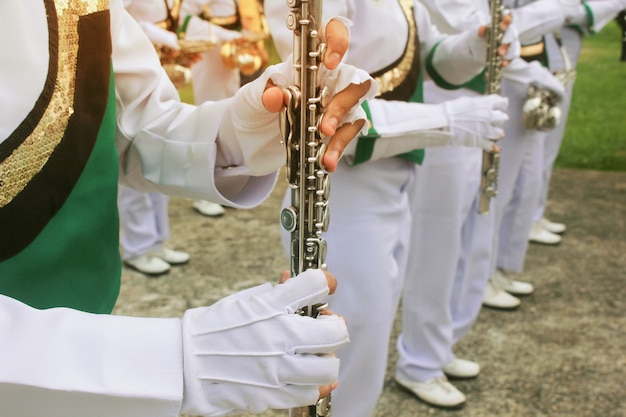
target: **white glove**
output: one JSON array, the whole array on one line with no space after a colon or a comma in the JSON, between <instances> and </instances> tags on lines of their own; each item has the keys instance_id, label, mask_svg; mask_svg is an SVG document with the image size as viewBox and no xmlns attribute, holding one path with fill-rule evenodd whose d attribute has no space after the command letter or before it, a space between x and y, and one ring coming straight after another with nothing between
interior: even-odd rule
<instances>
[{"instance_id":1,"label":"white glove","mask_svg":"<svg viewBox=\"0 0 626 417\"><path fill-rule=\"evenodd\" d=\"M318 400L320 386L332 383L338 379L339 360L331 354L348 342L347 326L342 318L335 315L321 315L315 319L293 313L299 308L320 302L329 292L325 275L321 270L308 270L282 284L273 287L268 283L223 299L212 306L188 310L183 317L184 378L184 394L181 414L212 416L222 416L247 412L260 413L267 409L285 409L313 404Z\"/></svg>"},{"instance_id":2,"label":"white glove","mask_svg":"<svg viewBox=\"0 0 626 417\"><path fill-rule=\"evenodd\" d=\"M466 97L444 102L444 109L448 118L450 130L453 136L453 145L479 147L486 151L493 151L493 141L501 139L504 135L503 125L509 119L506 111L508 107L508 99L498 95L487 95L489 96Z\"/></svg>"},{"instance_id":3,"label":"white glove","mask_svg":"<svg viewBox=\"0 0 626 417\"><path fill-rule=\"evenodd\" d=\"M536 61L529 63L520 58L511 61L509 65L503 69L502 77L519 85L521 94L526 95L528 90L531 85L541 89L546 89L552 92L555 97L555 102L560 102L564 94L564 84L556 78L551 72Z\"/></svg>"},{"instance_id":4,"label":"white glove","mask_svg":"<svg viewBox=\"0 0 626 417\"><path fill-rule=\"evenodd\" d=\"M233 131L222 133L220 129L220 136L238 138L239 143L220 141L220 149L224 154L243 155L247 173L257 176L266 175L281 168L285 162L285 152L284 147L280 142L280 137L272 132L278 133L278 114L268 112L263 105L261 98L270 78L274 84L282 87L293 84L293 67L290 56L285 62L268 67L261 76L239 89L233 99L228 110L231 114ZM358 120L367 118L360 104L363 100L373 98L379 85L367 72L347 64L340 64L336 70L329 70L322 66L322 78L321 85L329 90L331 96L343 90L351 84L363 84L367 79L371 81L370 89L366 95L362 97L356 105L344 115L338 126ZM226 158L232 165L243 165L236 161ZM367 123L363 127L363 133L367 133ZM268 142L260 139L268 138L275 139ZM233 170L233 174L239 174Z\"/></svg>"},{"instance_id":5,"label":"white glove","mask_svg":"<svg viewBox=\"0 0 626 417\"><path fill-rule=\"evenodd\" d=\"M507 28L504 33L502 39L501 44L506 45L508 43L509 47L503 59L507 60L511 60L515 58L519 57L521 50L521 45L519 39L519 33L513 22Z\"/></svg>"}]
</instances>

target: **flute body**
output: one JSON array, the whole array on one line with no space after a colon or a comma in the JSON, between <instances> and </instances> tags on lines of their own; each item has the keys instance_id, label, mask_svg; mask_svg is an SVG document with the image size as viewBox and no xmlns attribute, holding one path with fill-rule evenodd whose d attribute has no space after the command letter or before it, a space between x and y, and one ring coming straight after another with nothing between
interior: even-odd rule
<instances>
[{"instance_id":1,"label":"flute body","mask_svg":"<svg viewBox=\"0 0 626 417\"><path fill-rule=\"evenodd\" d=\"M281 115L281 129L286 152L286 174L291 198L290 205L281 211L281 223L284 229L290 233L290 266L292 277L308 269L326 269L325 261L327 245L321 234L327 230L329 221L328 200L330 189L330 179L321 161L325 148L318 127L320 119L327 103L328 95L326 90L320 88L320 68L325 47L321 38L322 0L287 0L287 5L291 8L286 20L287 27L293 31L293 84L285 88L289 98L285 111ZM289 410L289 417L331 417L330 395L309 406L294 408ZM304 306L298 313L314 317L325 305Z\"/></svg>"},{"instance_id":2,"label":"flute body","mask_svg":"<svg viewBox=\"0 0 626 417\"><path fill-rule=\"evenodd\" d=\"M502 75L502 59L498 52L504 33L501 28L504 7L501 0L490 0L490 9L491 21L487 33L487 43L488 47L487 52L486 95L493 94L499 94ZM489 214L490 200L497 195L497 189L498 173L500 157L499 152L490 151L492 152L483 151L481 174L480 197L478 211L482 214Z\"/></svg>"}]
</instances>

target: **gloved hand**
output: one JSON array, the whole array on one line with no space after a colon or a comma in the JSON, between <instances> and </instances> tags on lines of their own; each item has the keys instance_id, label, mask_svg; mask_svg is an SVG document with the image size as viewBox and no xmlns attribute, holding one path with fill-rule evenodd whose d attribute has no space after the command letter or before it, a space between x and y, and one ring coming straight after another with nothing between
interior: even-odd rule
<instances>
[{"instance_id":1,"label":"gloved hand","mask_svg":"<svg viewBox=\"0 0 626 417\"><path fill-rule=\"evenodd\" d=\"M521 51L521 47L518 30L515 26L514 22L508 24L502 36L501 45L508 45L507 51L502 58L505 60L511 60L515 58L519 57ZM507 17L510 13L510 11L505 11L504 14L503 21L510 18L512 21L512 17Z\"/></svg>"},{"instance_id":2,"label":"gloved hand","mask_svg":"<svg viewBox=\"0 0 626 417\"><path fill-rule=\"evenodd\" d=\"M244 165L251 175L266 175L279 169L285 164L285 149L280 143L280 139L271 133L277 131L278 122L277 109L266 108L262 99L267 92L279 93L279 105L283 104L283 91L279 88L293 84L293 67L290 56L285 62L268 67L261 76L239 89L233 98L228 111L231 112L234 132L224 132L224 137L237 137L240 143L220 143L222 154L226 156L225 165ZM365 122L367 118L359 103L366 99L373 98L376 93L378 85L365 71L346 64L339 64L338 68L330 70L322 66L322 86L327 88L332 98L319 125L322 132L331 114L338 119L336 123L338 134L340 129L361 123L362 127L351 134L350 139L354 138L359 131L366 132L367 127ZM244 164L227 156L231 153L234 155L243 154ZM346 94L359 99L346 102ZM273 141L265 142L258 138L273 138ZM330 148L336 136L332 136L329 143ZM230 152L228 148L234 145L238 146ZM343 94L343 100L338 100L339 94ZM231 169L233 175L238 173Z\"/></svg>"},{"instance_id":3,"label":"gloved hand","mask_svg":"<svg viewBox=\"0 0 626 417\"><path fill-rule=\"evenodd\" d=\"M517 84L521 94L526 95L530 86L535 86L536 88L549 90L554 95L555 103L561 102L564 92L564 84L556 78L551 72L536 61L528 63L522 59L518 58L513 60L502 72L502 77Z\"/></svg>"},{"instance_id":4,"label":"gloved hand","mask_svg":"<svg viewBox=\"0 0 626 417\"><path fill-rule=\"evenodd\" d=\"M480 147L486 151L493 151L493 141L501 139L504 135L503 125L509 119L506 111L508 107L508 99L498 95L490 95L486 96L464 97L444 102L444 108L453 138L453 145Z\"/></svg>"},{"instance_id":5,"label":"gloved hand","mask_svg":"<svg viewBox=\"0 0 626 417\"><path fill-rule=\"evenodd\" d=\"M317 319L293 314L298 308L320 302L329 292L325 274L319 270L308 270L282 284L275 286L265 284L220 300L212 306L188 310L183 317L184 378L184 394L181 414L209 416L222 416L247 412L258 413L270 408L283 409L313 404L318 400L320 386L332 383L338 379L339 360L331 354L348 342L347 326L343 319L335 315L320 315Z\"/></svg>"}]
</instances>

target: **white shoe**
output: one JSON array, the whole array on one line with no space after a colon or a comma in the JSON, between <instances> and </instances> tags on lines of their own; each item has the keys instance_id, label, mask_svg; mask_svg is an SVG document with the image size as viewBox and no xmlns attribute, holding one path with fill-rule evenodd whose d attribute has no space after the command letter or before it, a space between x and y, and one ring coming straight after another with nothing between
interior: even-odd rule
<instances>
[{"instance_id":1,"label":"white shoe","mask_svg":"<svg viewBox=\"0 0 626 417\"><path fill-rule=\"evenodd\" d=\"M190 259L190 255L186 252L174 250L168 247L164 246L153 254L157 257L160 258L166 262L171 265L179 265L187 263Z\"/></svg>"},{"instance_id":2,"label":"white shoe","mask_svg":"<svg viewBox=\"0 0 626 417\"><path fill-rule=\"evenodd\" d=\"M441 376L423 382L407 380L402 378L396 377L395 379L397 383L413 393L418 398L428 404L439 407L446 408L458 408L465 404L466 400L465 395L449 382L445 376Z\"/></svg>"},{"instance_id":3,"label":"white shoe","mask_svg":"<svg viewBox=\"0 0 626 417\"><path fill-rule=\"evenodd\" d=\"M469 360L454 358L451 362L443 366L443 371L448 378L455 379L469 379L474 378L478 376L480 372L480 365L477 363Z\"/></svg>"},{"instance_id":4,"label":"white shoe","mask_svg":"<svg viewBox=\"0 0 626 417\"><path fill-rule=\"evenodd\" d=\"M502 270L497 270L495 274L492 278L497 284L500 288L509 293L515 295L529 295L533 293L534 289L533 285L527 282L518 281L513 279L511 275Z\"/></svg>"},{"instance_id":5,"label":"white shoe","mask_svg":"<svg viewBox=\"0 0 626 417\"><path fill-rule=\"evenodd\" d=\"M491 279L490 279L485 290L482 305L488 307L503 310L512 310L517 308L521 304L521 300L515 297L502 289Z\"/></svg>"},{"instance_id":6,"label":"white shoe","mask_svg":"<svg viewBox=\"0 0 626 417\"><path fill-rule=\"evenodd\" d=\"M140 255L123 261L125 264L137 270L138 271L148 275L159 275L168 272L170 269L170 264L158 257L151 255Z\"/></svg>"},{"instance_id":7,"label":"white shoe","mask_svg":"<svg viewBox=\"0 0 626 417\"><path fill-rule=\"evenodd\" d=\"M546 230L552 233L559 234L561 234L565 232L567 228L565 224L553 222L544 217L544 218L540 219L539 222L542 227Z\"/></svg>"},{"instance_id":8,"label":"white shoe","mask_svg":"<svg viewBox=\"0 0 626 417\"><path fill-rule=\"evenodd\" d=\"M195 200L193 203L193 208L197 210L201 214L211 217L216 217L220 216L224 214L225 210L220 204L215 203L204 200Z\"/></svg>"},{"instance_id":9,"label":"white shoe","mask_svg":"<svg viewBox=\"0 0 626 417\"><path fill-rule=\"evenodd\" d=\"M533 222L529 235L529 241L535 243L539 243L547 245L556 245L560 243L562 239L560 235L551 232L547 230L542 226L540 222Z\"/></svg>"}]
</instances>

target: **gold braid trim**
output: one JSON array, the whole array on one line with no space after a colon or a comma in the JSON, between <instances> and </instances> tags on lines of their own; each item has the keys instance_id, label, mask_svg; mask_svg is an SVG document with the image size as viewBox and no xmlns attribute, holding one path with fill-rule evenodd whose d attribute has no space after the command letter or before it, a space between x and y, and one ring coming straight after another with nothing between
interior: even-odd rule
<instances>
[{"instance_id":1,"label":"gold braid trim","mask_svg":"<svg viewBox=\"0 0 626 417\"><path fill-rule=\"evenodd\" d=\"M78 36L78 21L80 16L108 9L108 0L55 0L59 32L59 46L58 57L59 63L54 92L49 104L38 124L28 138L7 157L0 165L0 208L12 201L27 185L32 179L45 165L53 152L62 139L70 118L74 111L73 106L75 79L79 41Z\"/></svg>"},{"instance_id":2,"label":"gold braid trim","mask_svg":"<svg viewBox=\"0 0 626 417\"><path fill-rule=\"evenodd\" d=\"M413 0L400 0L400 4L405 14L409 26L408 41L404 56L398 65L394 68L374 78L379 84L378 96L393 90L400 85L406 78L411 70L416 48L415 42L417 30L413 14Z\"/></svg>"}]
</instances>

